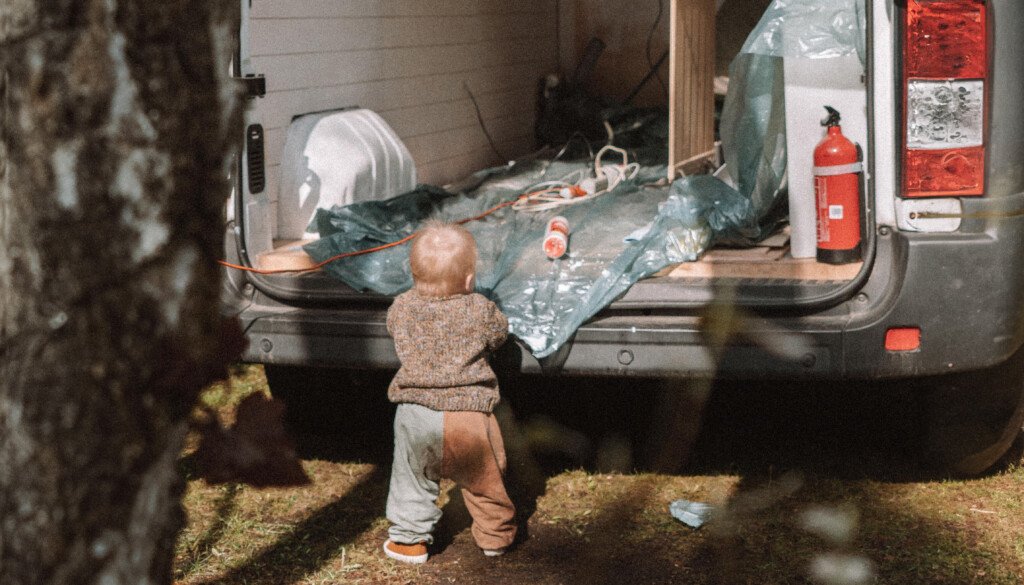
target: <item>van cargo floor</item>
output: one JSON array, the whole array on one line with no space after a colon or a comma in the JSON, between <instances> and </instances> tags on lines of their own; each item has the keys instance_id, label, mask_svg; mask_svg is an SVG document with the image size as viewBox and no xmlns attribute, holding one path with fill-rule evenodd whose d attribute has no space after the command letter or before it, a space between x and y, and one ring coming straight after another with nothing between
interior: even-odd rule
<instances>
[{"instance_id":1,"label":"van cargo floor","mask_svg":"<svg viewBox=\"0 0 1024 585\"><path fill-rule=\"evenodd\" d=\"M826 281L851 281L858 273L862 266L862 262L840 265L834 265L818 262L814 259L795 259L789 256L786 249L763 247L756 247L742 250L724 249L717 249L707 252L700 261L680 264L662 270L655 276L673 278L696 278L703 279L716 278L770 280Z\"/></svg>"},{"instance_id":2,"label":"van cargo floor","mask_svg":"<svg viewBox=\"0 0 1024 585\"><path fill-rule=\"evenodd\" d=\"M638 281L611 306L621 309L699 305L716 301L722 286L735 286L735 297L745 303L779 305L813 301L827 297L843 284L855 278L863 266L863 262L840 265L832 265L818 262L814 259L794 259L789 254L787 233L781 232L763 241L763 245L744 249L715 248L705 253L699 261L679 264L668 267L649 278Z\"/></svg>"},{"instance_id":3,"label":"van cargo floor","mask_svg":"<svg viewBox=\"0 0 1024 585\"><path fill-rule=\"evenodd\" d=\"M654 276L675 279L739 279L749 281L783 281L826 282L849 281L856 277L862 266L862 262L839 265L821 263L812 258L794 258L790 255L789 238L790 226L786 226L762 241L758 246L740 249L732 248L714 248L706 252L699 261L679 264L665 268Z\"/></svg>"},{"instance_id":4,"label":"van cargo floor","mask_svg":"<svg viewBox=\"0 0 1024 585\"><path fill-rule=\"evenodd\" d=\"M737 279L745 281L759 281L763 285L779 282L831 283L853 280L862 267L862 262L840 265L832 265L818 262L813 259L796 259L789 256L788 239L783 232L764 241L764 245L743 249L720 248L709 250L699 261L678 264L666 268L655 275L653 279L682 280ZM275 241L275 250L258 255L257 266L264 269L303 269L312 266L313 262L300 246L312 240Z\"/></svg>"}]
</instances>

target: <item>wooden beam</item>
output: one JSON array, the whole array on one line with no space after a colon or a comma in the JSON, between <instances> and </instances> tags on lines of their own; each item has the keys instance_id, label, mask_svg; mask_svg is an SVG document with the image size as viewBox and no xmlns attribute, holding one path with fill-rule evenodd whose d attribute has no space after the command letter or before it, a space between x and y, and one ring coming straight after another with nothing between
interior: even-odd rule
<instances>
[{"instance_id":1,"label":"wooden beam","mask_svg":"<svg viewBox=\"0 0 1024 585\"><path fill-rule=\"evenodd\" d=\"M713 85L715 61L715 24L716 0L672 0L670 14L671 33L670 40L669 173L670 180L675 178L675 168L677 164L714 148L714 98Z\"/></svg>"}]
</instances>

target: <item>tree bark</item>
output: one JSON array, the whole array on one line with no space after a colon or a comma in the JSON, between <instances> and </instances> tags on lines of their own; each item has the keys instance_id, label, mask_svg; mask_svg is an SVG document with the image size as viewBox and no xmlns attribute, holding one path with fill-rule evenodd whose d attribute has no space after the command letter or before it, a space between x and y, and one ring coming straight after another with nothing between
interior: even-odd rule
<instances>
[{"instance_id":1,"label":"tree bark","mask_svg":"<svg viewBox=\"0 0 1024 585\"><path fill-rule=\"evenodd\" d=\"M179 500L184 485L176 466L190 413L202 384L225 362L218 304L224 201L229 192L230 150L240 131L235 85L227 76L237 28L237 1L215 0L0 0L0 403L0 584L123 584L170 583L175 537L183 522Z\"/></svg>"}]
</instances>

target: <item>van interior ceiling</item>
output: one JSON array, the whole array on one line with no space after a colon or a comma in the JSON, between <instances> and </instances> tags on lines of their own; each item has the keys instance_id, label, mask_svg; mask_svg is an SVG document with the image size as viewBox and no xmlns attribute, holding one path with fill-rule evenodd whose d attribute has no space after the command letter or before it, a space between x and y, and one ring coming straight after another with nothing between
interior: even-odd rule
<instances>
[{"instance_id":1,"label":"van interior ceiling","mask_svg":"<svg viewBox=\"0 0 1024 585\"><path fill-rule=\"evenodd\" d=\"M746 50L757 43L759 21L772 16L772 0L646 0L637 4L613 0L533 0L517 3L432 1L421 3L342 3L283 6L257 2L250 10L247 40L243 40L243 64L267 76L267 96L254 101L249 117L264 130L266 187L244 203L245 245L257 269L297 271L415 229L407 220L413 206L447 196L480 199L480 204L431 207L448 218L456 209L489 223L517 222L536 239L543 239L549 216L626 185L641 194L661 189L662 202L648 205L651 215L618 240L657 239L641 252L650 255L656 246L667 265L654 272L633 271L637 281L656 282L641 299L655 304L666 287L706 286L709 279L737 279L767 287L780 283L837 289L861 273L863 261L823 262L817 259L813 148L824 136L824 104L842 110L842 131L858 144L867 144L867 122L863 64L851 50L828 61ZM353 288L388 293L387 287L367 286L368 271L390 261L383 255L351 270L327 271ZM754 98L770 94L774 135L749 135ZM588 240L574 230L601 223L592 213L577 221L570 213L569 251ZM629 207L605 202L596 207L609 222ZM391 230L372 229L352 213L361 209ZM504 202L521 215L502 220L490 209ZM746 140L759 142L757 152L738 152ZM682 228L658 226L666 218L682 221ZM776 184L760 185L763 175L775 174ZM672 242L677 253L664 253L664 242ZM348 233L328 242L326 234ZM541 220L520 219L539 212ZM353 224L364 230L351 238Z\"/></svg>"}]
</instances>

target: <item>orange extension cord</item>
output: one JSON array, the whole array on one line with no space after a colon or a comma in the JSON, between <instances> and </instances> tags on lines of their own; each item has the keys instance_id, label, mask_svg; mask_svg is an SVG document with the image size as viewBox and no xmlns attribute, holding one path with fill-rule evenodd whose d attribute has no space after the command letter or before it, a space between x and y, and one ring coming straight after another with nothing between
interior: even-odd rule
<instances>
[{"instance_id":1,"label":"orange extension cord","mask_svg":"<svg viewBox=\"0 0 1024 585\"><path fill-rule=\"evenodd\" d=\"M372 253L404 244L417 236L419 232L415 232L399 240L378 246L372 248L339 254L306 268L290 269L259 269L230 263L223 260L218 261L221 265L235 269L258 274L300 273L315 271L330 263L340 259ZM549 191L546 189L525 194L515 199L501 203L478 215L456 221L457 224L463 224L481 219L503 208L508 207L523 199Z\"/></svg>"}]
</instances>

